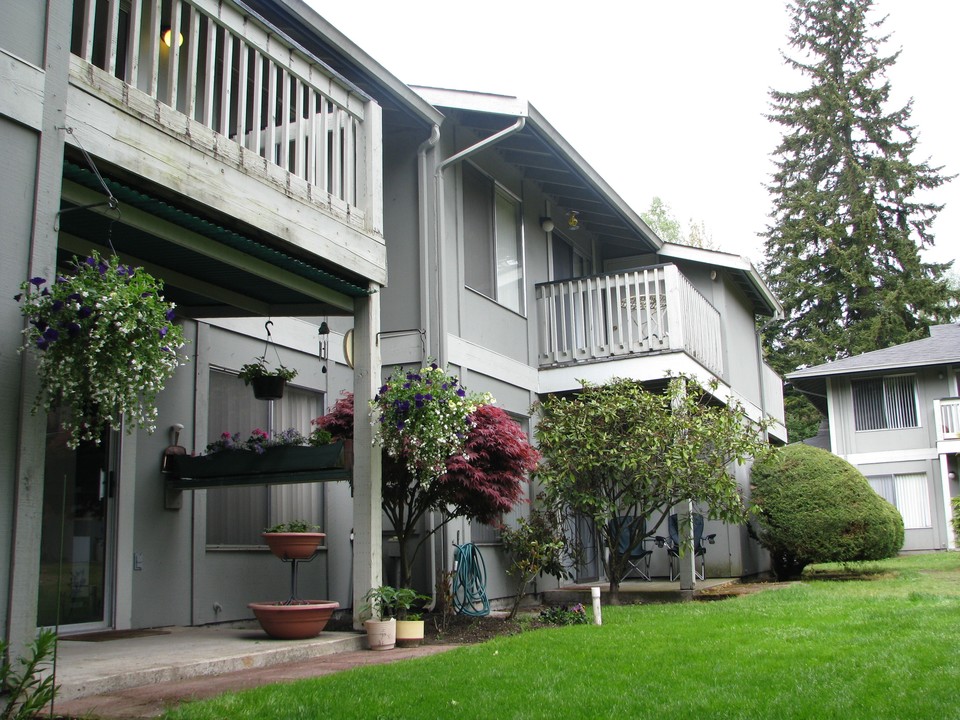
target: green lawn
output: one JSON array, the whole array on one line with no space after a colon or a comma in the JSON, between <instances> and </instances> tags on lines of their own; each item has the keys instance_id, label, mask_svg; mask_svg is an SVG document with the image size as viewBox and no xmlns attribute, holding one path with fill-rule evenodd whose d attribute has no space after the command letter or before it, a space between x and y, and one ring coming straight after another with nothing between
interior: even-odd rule
<instances>
[{"instance_id":1,"label":"green lawn","mask_svg":"<svg viewBox=\"0 0 960 720\"><path fill-rule=\"evenodd\" d=\"M185 706L166 716L177 720L269 718L683 718L960 718L960 552L902 558L869 565L878 572L868 580L807 582L790 587L719 602L603 608L604 624L537 630L414 661L366 668L288 685L270 686Z\"/></svg>"}]
</instances>

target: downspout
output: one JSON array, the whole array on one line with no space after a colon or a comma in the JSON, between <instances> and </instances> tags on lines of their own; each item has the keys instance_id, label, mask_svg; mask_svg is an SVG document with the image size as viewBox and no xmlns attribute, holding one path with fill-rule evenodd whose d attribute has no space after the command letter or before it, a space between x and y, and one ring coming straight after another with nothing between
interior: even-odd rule
<instances>
[{"instance_id":1,"label":"downspout","mask_svg":"<svg viewBox=\"0 0 960 720\"><path fill-rule=\"evenodd\" d=\"M503 139L523 130L527 119L523 117L519 117L514 124L470 146L439 163L435 173L435 201L437 257L437 333L438 337L436 362L441 368L445 368L448 358L447 325L446 276L444 270L445 252L445 202L443 173L445 169L495 144ZM431 610L436 607L437 573L436 560L436 537L430 542L431 550L430 572L431 576ZM447 547L447 534L445 526L439 533L442 547ZM431 530L434 526L434 515L432 511L429 519ZM437 145L431 133L431 146ZM423 159L425 164L425 150ZM424 233L421 236L423 242Z\"/></svg>"},{"instance_id":2,"label":"downspout","mask_svg":"<svg viewBox=\"0 0 960 720\"><path fill-rule=\"evenodd\" d=\"M484 139L444 160L438 165L435 176L436 186L436 201L437 253L438 275L437 287L438 295L438 354L435 362L441 367L445 367L448 357L446 306L446 276L444 270L445 224L444 220L445 212L443 173L445 169L497 143L503 139L521 131L525 126L526 119L520 116L514 124Z\"/></svg>"},{"instance_id":3,"label":"downspout","mask_svg":"<svg viewBox=\"0 0 960 720\"><path fill-rule=\"evenodd\" d=\"M420 258L420 314L425 341L424 356L423 361L432 356L432 342L431 337L432 320L430 314L430 284L431 275L429 257L429 241L428 220L429 212L427 154L435 149L440 139L440 124L433 124L429 138L420 145L417 151L419 194L419 236Z\"/></svg>"},{"instance_id":4,"label":"downspout","mask_svg":"<svg viewBox=\"0 0 960 720\"><path fill-rule=\"evenodd\" d=\"M429 138L418 147L419 219L420 274L421 278L420 297L420 315L423 326L425 347L423 362L432 355L430 304L430 276L428 219L429 207L428 192L429 188L427 164L427 153L435 150L440 138L440 125L433 124ZM436 537L429 544L429 569L431 580L431 600L427 609L433 612L437 603ZM434 510L428 513L429 532L433 532L435 525Z\"/></svg>"}]
</instances>

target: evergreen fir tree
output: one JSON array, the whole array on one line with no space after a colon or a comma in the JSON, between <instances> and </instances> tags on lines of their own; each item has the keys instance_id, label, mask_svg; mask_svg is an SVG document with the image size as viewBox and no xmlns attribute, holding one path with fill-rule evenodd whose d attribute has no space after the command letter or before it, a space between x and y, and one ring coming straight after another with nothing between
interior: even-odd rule
<instances>
[{"instance_id":1,"label":"evergreen fir tree","mask_svg":"<svg viewBox=\"0 0 960 720\"><path fill-rule=\"evenodd\" d=\"M788 6L792 16L790 46L799 57L784 56L786 63L810 80L808 88L795 92L771 91L771 120L783 126L783 138L775 153L776 170L769 188L774 200L772 223L766 230L764 274L786 309L785 321L766 330L771 362L780 373L925 337L929 325L952 320L957 314L958 293L945 276L952 263L924 262L919 249L933 245L932 224L942 206L930 202L926 193L953 178L941 174L942 168L911 159L917 144L916 129L910 122L912 100L899 109L887 110L891 86L885 75L900 54L880 55L880 47L889 37L878 33L885 19L870 20L873 0L796 0Z\"/></svg>"}]
</instances>

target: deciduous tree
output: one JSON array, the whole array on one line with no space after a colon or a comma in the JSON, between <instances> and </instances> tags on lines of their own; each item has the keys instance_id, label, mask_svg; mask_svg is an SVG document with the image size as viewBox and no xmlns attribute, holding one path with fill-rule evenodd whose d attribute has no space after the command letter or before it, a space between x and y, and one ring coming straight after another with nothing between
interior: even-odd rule
<instances>
[{"instance_id":1,"label":"deciduous tree","mask_svg":"<svg viewBox=\"0 0 960 720\"><path fill-rule=\"evenodd\" d=\"M640 532L641 523L630 523L631 535L626 554L641 544L645 537L654 535L677 504L688 499L706 508L710 517L732 522L743 521L746 511L732 467L766 451L760 427L750 421L741 405L733 399L724 405L715 399L716 383L705 389L690 377L672 377L662 392L654 391L631 379L615 379L606 385L586 385L574 395L549 397L540 403L536 436L543 459L537 473L548 504L592 521L609 551L606 564L612 602L618 602L619 583L626 570L625 554L620 552L617 518L625 515L646 518L646 536Z\"/></svg>"}]
</instances>

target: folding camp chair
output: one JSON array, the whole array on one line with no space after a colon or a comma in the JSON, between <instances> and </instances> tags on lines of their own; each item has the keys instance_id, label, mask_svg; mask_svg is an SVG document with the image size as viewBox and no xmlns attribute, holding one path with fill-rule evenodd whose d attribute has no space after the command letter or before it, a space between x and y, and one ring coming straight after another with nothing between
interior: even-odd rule
<instances>
[{"instance_id":1,"label":"folding camp chair","mask_svg":"<svg viewBox=\"0 0 960 720\"><path fill-rule=\"evenodd\" d=\"M676 580L679 576L679 558L681 542L679 535L678 514L672 514L668 519L668 525L669 537L656 536L655 542L658 547L666 547L668 554L670 581ZM696 579L703 580L705 576L705 557L706 549L704 539L711 544L715 544L716 533L703 537L704 524L704 517L700 514L693 514L692 518L694 535L694 569ZM697 569L697 559L699 559L699 569Z\"/></svg>"},{"instance_id":2,"label":"folding camp chair","mask_svg":"<svg viewBox=\"0 0 960 720\"><path fill-rule=\"evenodd\" d=\"M646 535L646 519L634 516L622 516L610 522L611 536L618 538L617 548L619 554L626 559L626 569L620 580L624 580L634 572L645 580L650 581L650 566L652 550L644 547ZM632 539L635 543L631 549Z\"/></svg>"}]
</instances>

